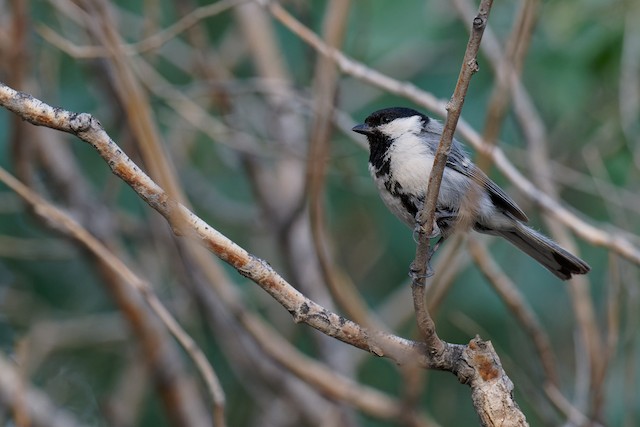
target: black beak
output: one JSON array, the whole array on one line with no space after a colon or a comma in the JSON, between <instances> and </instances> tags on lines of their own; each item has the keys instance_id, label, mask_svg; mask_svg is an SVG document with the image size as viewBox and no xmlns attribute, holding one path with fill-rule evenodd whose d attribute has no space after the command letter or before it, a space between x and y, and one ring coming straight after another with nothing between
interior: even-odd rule
<instances>
[{"instance_id":1,"label":"black beak","mask_svg":"<svg viewBox=\"0 0 640 427\"><path fill-rule=\"evenodd\" d=\"M374 129L368 125L366 124L360 124L352 128L352 131L368 136L372 135L374 133Z\"/></svg>"}]
</instances>

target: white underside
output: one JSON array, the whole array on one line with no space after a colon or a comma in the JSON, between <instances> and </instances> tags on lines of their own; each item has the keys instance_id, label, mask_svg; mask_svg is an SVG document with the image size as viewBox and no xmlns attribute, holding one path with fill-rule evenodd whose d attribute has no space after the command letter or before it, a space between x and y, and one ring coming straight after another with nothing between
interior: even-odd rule
<instances>
[{"instance_id":1,"label":"white underside","mask_svg":"<svg viewBox=\"0 0 640 427\"><path fill-rule=\"evenodd\" d=\"M438 206L447 207L459 206L459 221L471 226L477 221L490 228L507 229L512 227L512 220L496 210L485 190L468 177L450 168L445 168L438 198ZM386 156L390 161L390 169L393 180L400 184L404 193L423 197L426 192L428 181L433 165L434 157L427 144L416 133L399 131L400 136L395 139ZM413 228L415 224L415 220L402 204L399 198L393 196L386 190L384 177L377 178L371 165L370 171L381 195L382 200L391 212L407 225Z\"/></svg>"}]
</instances>

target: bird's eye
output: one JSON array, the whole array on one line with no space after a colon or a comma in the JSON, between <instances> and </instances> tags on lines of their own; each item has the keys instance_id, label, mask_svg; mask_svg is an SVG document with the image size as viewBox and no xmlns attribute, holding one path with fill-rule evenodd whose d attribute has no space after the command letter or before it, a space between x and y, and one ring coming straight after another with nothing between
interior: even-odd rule
<instances>
[{"instance_id":1,"label":"bird's eye","mask_svg":"<svg viewBox=\"0 0 640 427\"><path fill-rule=\"evenodd\" d=\"M391 120L392 119L388 116L385 116L381 117L381 124L386 124L390 122Z\"/></svg>"}]
</instances>

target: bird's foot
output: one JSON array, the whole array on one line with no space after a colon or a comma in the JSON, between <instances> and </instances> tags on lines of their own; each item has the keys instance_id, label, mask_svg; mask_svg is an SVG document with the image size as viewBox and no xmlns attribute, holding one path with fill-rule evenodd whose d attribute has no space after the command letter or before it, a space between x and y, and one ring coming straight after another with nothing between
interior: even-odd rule
<instances>
[{"instance_id":1,"label":"bird's foot","mask_svg":"<svg viewBox=\"0 0 640 427\"><path fill-rule=\"evenodd\" d=\"M430 261L428 261L426 267L426 271L421 274L421 268L412 262L409 268L409 276L413 283L419 283L422 281L419 279L426 279L432 277L436 272L432 269Z\"/></svg>"},{"instance_id":2,"label":"bird's foot","mask_svg":"<svg viewBox=\"0 0 640 427\"><path fill-rule=\"evenodd\" d=\"M423 232L422 226L419 221L416 221L416 223L413 232L413 239L416 244L418 244L420 239L420 237ZM428 238L431 239L436 237L441 234L441 231L437 224L435 220L434 220L433 224L432 231Z\"/></svg>"}]
</instances>

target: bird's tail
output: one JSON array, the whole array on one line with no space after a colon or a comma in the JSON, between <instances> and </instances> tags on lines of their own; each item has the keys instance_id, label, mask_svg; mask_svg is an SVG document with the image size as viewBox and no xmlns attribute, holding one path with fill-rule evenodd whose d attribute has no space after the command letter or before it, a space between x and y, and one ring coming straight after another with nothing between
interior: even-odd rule
<instances>
[{"instance_id":1,"label":"bird's tail","mask_svg":"<svg viewBox=\"0 0 640 427\"><path fill-rule=\"evenodd\" d=\"M567 280L571 278L572 274L584 274L590 271L590 266L582 260L564 249L550 239L527 226L517 221L516 226L513 230L495 231L490 234L496 234L504 238L537 261L555 275L563 280Z\"/></svg>"}]
</instances>

